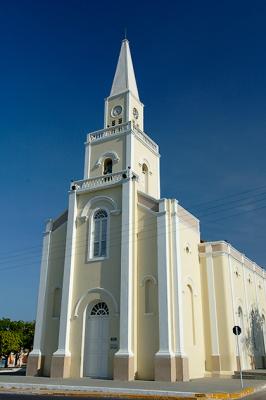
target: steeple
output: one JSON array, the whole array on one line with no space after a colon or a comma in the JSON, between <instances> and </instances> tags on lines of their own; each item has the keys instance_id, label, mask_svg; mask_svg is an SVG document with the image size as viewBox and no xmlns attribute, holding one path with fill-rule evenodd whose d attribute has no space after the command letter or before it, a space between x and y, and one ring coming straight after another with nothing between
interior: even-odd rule
<instances>
[{"instance_id":1,"label":"steeple","mask_svg":"<svg viewBox=\"0 0 266 400\"><path fill-rule=\"evenodd\" d=\"M137 87L134 70L130 50L128 39L124 39L122 42L121 48L114 78L111 90L110 97L114 96L129 90L138 101L139 99L138 91Z\"/></svg>"}]
</instances>

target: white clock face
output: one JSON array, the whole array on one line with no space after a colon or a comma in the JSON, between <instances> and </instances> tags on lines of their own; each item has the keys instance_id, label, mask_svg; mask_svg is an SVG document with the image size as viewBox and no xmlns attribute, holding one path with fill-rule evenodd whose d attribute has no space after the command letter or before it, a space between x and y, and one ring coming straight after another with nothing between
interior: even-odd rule
<instances>
[{"instance_id":1,"label":"white clock face","mask_svg":"<svg viewBox=\"0 0 266 400\"><path fill-rule=\"evenodd\" d=\"M133 111L133 115L135 119L138 119L139 115L138 111L134 106Z\"/></svg>"},{"instance_id":2,"label":"white clock face","mask_svg":"<svg viewBox=\"0 0 266 400\"><path fill-rule=\"evenodd\" d=\"M111 115L114 117L119 116L122 112L122 106L120 105L118 105L114 107L113 108L111 112Z\"/></svg>"}]
</instances>

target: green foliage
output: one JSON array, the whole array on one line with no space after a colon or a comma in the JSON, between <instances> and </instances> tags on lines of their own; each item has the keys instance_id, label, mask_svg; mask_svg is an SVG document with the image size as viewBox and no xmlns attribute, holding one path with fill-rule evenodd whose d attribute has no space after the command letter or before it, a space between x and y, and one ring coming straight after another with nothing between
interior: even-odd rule
<instances>
[{"instance_id":1,"label":"green foliage","mask_svg":"<svg viewBox=\"0 0 266 400\"><path fill-rule=\"evenodd\" d=\"M21 339L21 335L17 332L11 331L5 330L7 331L0 331L0 354L6 356L7 356L12 352L16 353L20 351L21 346L22 342Z\"/></svg>"},{"instance_id":2,"label":"green foliage","mask_svg":"<svg viewBox=\"0 0 266 400\"><path fill-rule=\"evenodd\" d=\"M20 320L18 321L13 321L8 318L2 318L0 321L0 356L10 354L10 352L14 352L14 353L18 352L22 349L26 350L31 351L33 344L34 333L35 323L33 322L25 322Z\"/></svg>"}]
</instances>

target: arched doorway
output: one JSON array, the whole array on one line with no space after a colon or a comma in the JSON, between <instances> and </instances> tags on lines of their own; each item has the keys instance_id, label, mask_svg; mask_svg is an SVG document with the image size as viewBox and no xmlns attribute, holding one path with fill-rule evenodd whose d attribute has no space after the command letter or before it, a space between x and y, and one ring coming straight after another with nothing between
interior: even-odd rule
<instances>
[{"instance_id":1,"label":"arched doorway","mask_svg":"<svg viewBox=\"0 0 266 400\"><path fill-rule=\"evenodd\" d=\"M87 376L97 378L108 378L108 366L109 344L109 309L105 302L99 302L93 306L93 307L86 317L85 339L84 356L84 376Z\"/></svg>"}]
</instances>

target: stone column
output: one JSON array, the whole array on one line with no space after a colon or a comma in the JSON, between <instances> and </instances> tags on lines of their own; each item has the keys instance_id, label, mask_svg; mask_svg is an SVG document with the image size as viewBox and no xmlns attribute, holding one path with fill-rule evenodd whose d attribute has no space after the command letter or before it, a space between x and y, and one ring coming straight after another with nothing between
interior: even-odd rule
<instances>
[{"instance_id":1,"label":"stone column","mask_svg":"<svg viewBox=\"0 0 266 400\"><path fill-rule=\"evenodd\" d=\"M59 331L58 350L53 354L51 366L51 377L69 377L70 371L71 354L69 348L71 307L73 284L73 277L75 257L76 227L76 221L77 207L76 192L72 190L69 194L69 201L68 216L66 240L65 260L64 265L63 283Z\"/></svg>"},{"instance_id":2,"label":"stone column","mask_svg":"<svg viewBox=\"0 0 266 400\"><path fill-rule=\"evenodd\" d=\"M211 333L210 331L211 339L211 352L212 370L213 372L220 371L221 369L219 346L218 322L217 318L216 297L214 277L212 251L212 246L207 244L206 249L206 260L207 278L207 282L209 305L209 315L210 325Z\"/></svg>"},{"instance_id":3,"label":"stone column","mask_svg":"<svg viewBox=\"0 0 266 400\"><path fill-rule=\"evenodd\" d=\"M44 325L45 315L46 292L48 272L49 262L49 258L50 244L52 228L52 221L51 219L47 222L43 240L43 245L41 263L41 268L39 288L35 329L33 349L29 356L27 367L27 376L38 376L41 372L43 356L41 351L42 349L42 342Z\"/></svg>"},{"instance_id":4,"label":"stone column","mask_svg":"<svg viewBox=\"0 0 266 400\"><path fill-rule=\"evenodd\" d=\"M133 342L134 321L133 308L133 286L134 282L133 265L133 246L134 238L133 234L134 228L133 208L134 184L131 178L131 171L129 168L127 181L123 183L122 190L122 209L121 228L122 232L121 241L121 269L120 302L120 344L119 351L115 354L114 361L114 379L123 380L133 380L135 373L134 361ZM127 167L131 167L131 161L133 158L133 134L129 133L127 136L127 142L126 157Z\"/></svg>"},{"instance_id":5,"label":"stone column","mask_svg":"<svg viewBox=\"0 0 266 400\"><path fill-rule=\"evenodd\" d=\"M175 362L175 356L172 349L172 324L171 301L171 287L170 280L171 276L169 250L169 228L167 208L167 200L163 199L159 205L159 214L157 218L157 240L158 274L158 290L159 312L159 350L155 356L155 380L162 381L176 381Z\"/></svg>"},{"instance_id":6,"label":"stone column","mask_svg":"<svg viewBox=\"0 0 266 400\"><path fill-rule=\"evenodd\" d=\"M182 272L181 263L180 246L179 227L178 208L178 204L176 200L172 200L172 240L173 262L173 285L174 291L173 295L174 299L174 315L175 337L175 345L176 375L176 381L189 381L189 370L188 359L185 353L184 346L184 321L182 299Z\"/></svg>"}]
</instances>

